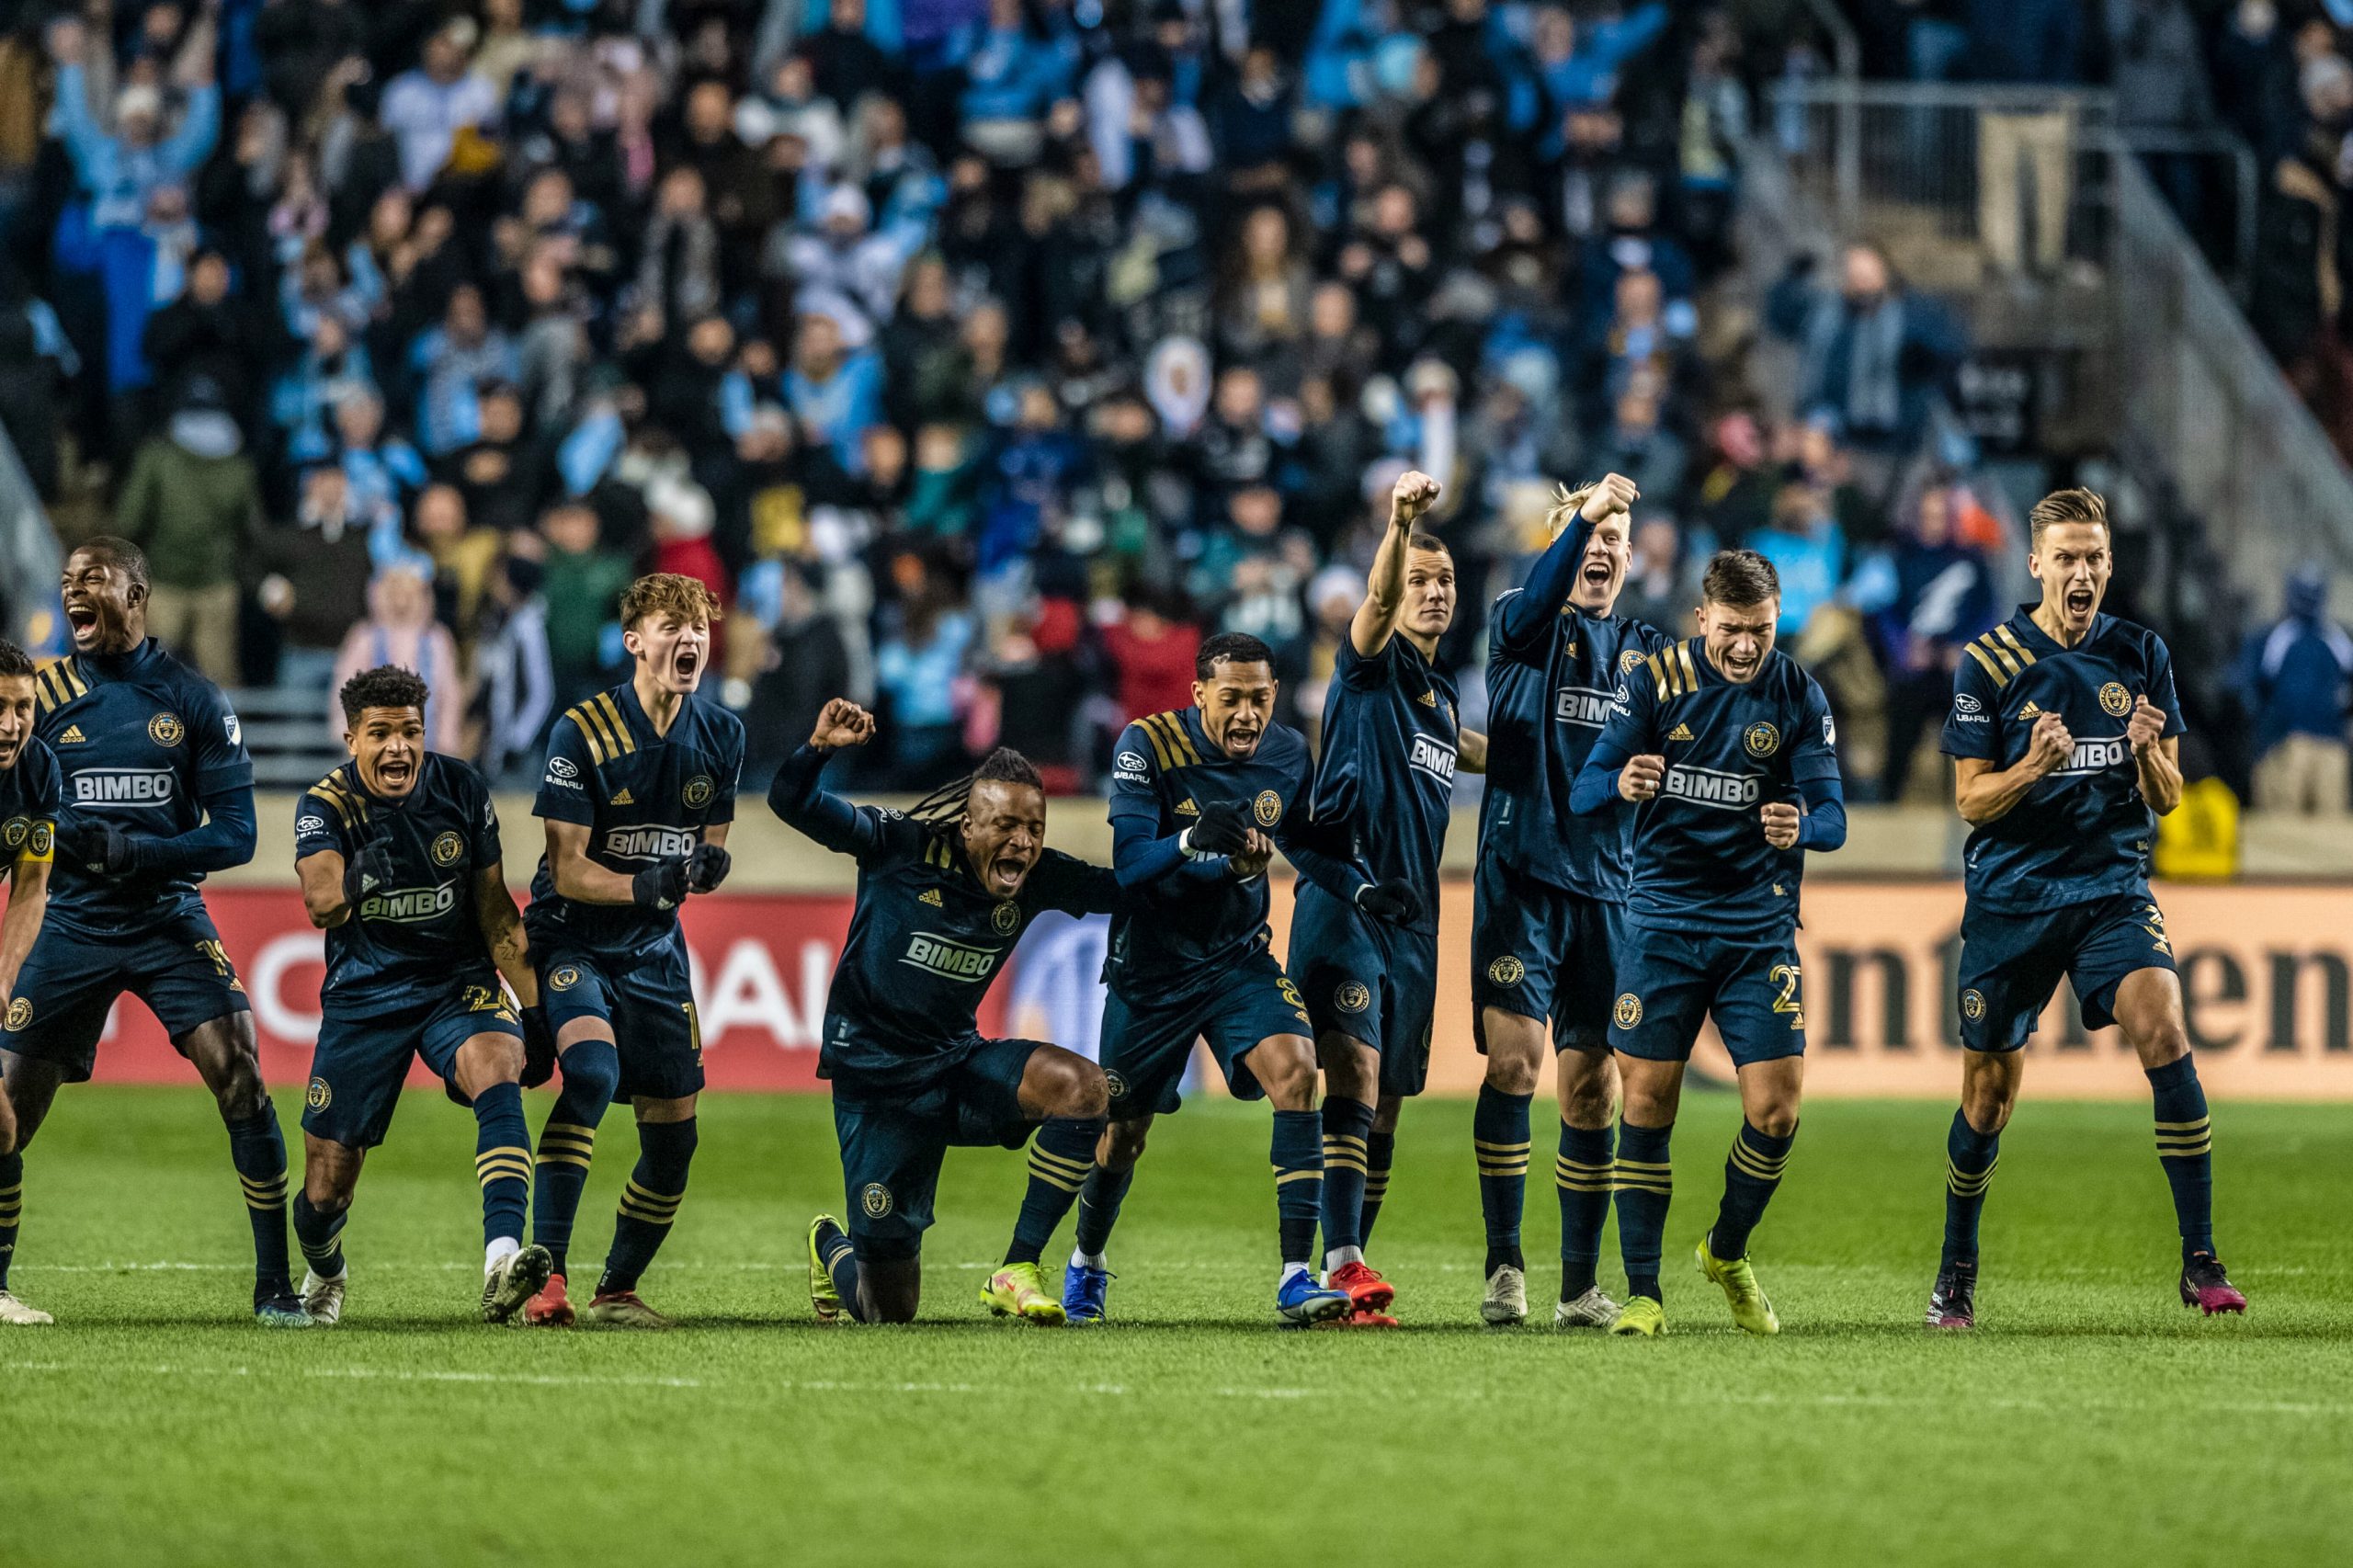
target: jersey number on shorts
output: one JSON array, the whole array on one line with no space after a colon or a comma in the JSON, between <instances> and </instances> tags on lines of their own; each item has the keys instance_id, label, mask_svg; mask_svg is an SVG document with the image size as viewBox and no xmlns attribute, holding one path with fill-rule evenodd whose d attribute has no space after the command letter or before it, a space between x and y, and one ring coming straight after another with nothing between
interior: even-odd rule
<instances>
[{"instance_id":1,"label":"jersey number on shorts","mask_svg":"<svg viewBox=\"0 0 2353 1568\"><path fill-rule=\"evenodd\" d=\"M1804 1028L1802 1007L1798 994L1801 977L1800 966L1789 964L1777 964L1768 971L1768 982L1780 987L1779 994L1772 1004L1773 1013L1790 1015L1792 1030Z\"/></svg>"}]
</instances>

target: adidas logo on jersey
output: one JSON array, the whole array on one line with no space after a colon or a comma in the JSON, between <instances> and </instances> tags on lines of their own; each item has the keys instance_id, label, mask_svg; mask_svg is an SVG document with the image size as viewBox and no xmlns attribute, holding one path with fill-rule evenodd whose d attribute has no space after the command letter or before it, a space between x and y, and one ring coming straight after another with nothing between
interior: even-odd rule
<instances>
[{"instance_id":1,"label":"adidas logo on jersey","mask_svg":"<svg viewBox=\"0 0 2353 1568\"><path fill-rule=\"evenodd\" d=\"M85 737L78 725L72 725L58 739L58 744L85 744Z\"/></svg>"},{"instance_id":2,"label":"adidas logo on jersey","mask_svg":"<svg viewBox=\"0 0 2353 1568\"><path fill-rule=\"evenodd\" d=\"M609 803L614 806L630 806L635 803L632 792L625 787L613 796Z\"/></svg>"},{"instance_id":3,"label":"adidas logo on jersey","mask_svg":"<svg viewBox=\"0 0 2353 1568\"><path fill-rule=\"evenodd\" d=\"M1670 742L1682 742L1687 743L1694 741L1695 737L1687 723L1678 723L1666 738Z\"/></svg>"},{"instance_id":4,"label":"adidas logo on jersey","mask_svg":"<svg viewBox=\"0 0 2353 1568\"><path fill-rule=\"evenodd\" d=\"M1421 704L1434 708L1438 706L1438 701L1433 691L1426 689L1417 699Z\"/></svg>"},{"instance_id":5,"label":"adidas logo on jersey","mask_svg":"<svg viewBox=\"0 0 2353 1568\"><path fill-rule=\"evenodd\" d=\"M1181 816L1189 816L1198 817L1199 812L1193 800L1189 797L1178 802L1174 809L1175 814Z\"/></svg>"},{"instance_id":6,"label":"adidas logo on jersey","mask_svg":"<svg viewBox=\"0 0 2353 1568\"><path fill-rule=\"evenodd\" d=\"M918 896L918 902L936 907L944 907L944 903L938 889L926 889Z\"/></svg>"},{"instance_id":7,"label":"adidas logo on jersey","mask_svg":"<svg viewBox=\"0 0 2353 1568\"><path fill-rule=\"evenodd\" d=\"M2028 700L2015 717L2019 721L2028 721L2039 717L2042 711L2035 702Z\"/></svg>"}]
</instances>

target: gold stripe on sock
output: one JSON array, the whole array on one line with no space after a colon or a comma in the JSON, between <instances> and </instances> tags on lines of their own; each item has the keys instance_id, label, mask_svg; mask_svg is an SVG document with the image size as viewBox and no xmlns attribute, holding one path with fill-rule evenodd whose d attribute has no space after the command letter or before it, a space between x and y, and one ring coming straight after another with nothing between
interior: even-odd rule
<instances>
[{"instance_id":1,"label":"gold stripe on sock","mask_svg":"<svg viewBox=\"0 0 2353 1568\"><path fill-rule=\"evenodd\" d=\"M2211 1116L2202 1116L2193 1120L2177 1122L2158 1121L2154 1123L2155 1131L2161 1134L2170 1132L2191 1132L2207 1131L2211 1124Z\"/></svg>"},{"instance_id":2,"label":"gold stripe on sock","mask_svg":"<svg viewBox=\"0 0 2353 1568\"><path fill-rule=\"evenodd\" d=\"M1474 1139L1474 1149L1490 1153L1509 1154L1529 1152L1532 1147L1532 1142L1529 1141L1506 1143Z\"/></svg>"},{"instance_id":3,"label":"gold stripe on sock","mask_svg":"<svg viewBox=\"0 0 2353 1568\"><path fill-rule=\"evenodd\" d=\"M1278 1187L1302 1180L1321 1180L1324 1173L1320 1168L1287 1171L1275 1171L1275 1184Z\"/></svg>"}]
</instances>

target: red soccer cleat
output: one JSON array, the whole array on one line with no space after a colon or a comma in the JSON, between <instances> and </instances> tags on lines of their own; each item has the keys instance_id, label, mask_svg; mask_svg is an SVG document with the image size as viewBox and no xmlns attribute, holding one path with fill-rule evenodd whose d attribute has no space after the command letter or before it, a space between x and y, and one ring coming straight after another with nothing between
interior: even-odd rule
<instances>
[{"instance_id":1,"label":"red soccer cleat","mask_svg":"<svg viewBox=\"0 0 2353 1568\"><path fill-rule=\"evenodd\" d=\"M568 1299L565 1277L559 1272L551 1275L542 1289L526 1302L521 1311L522 1322L530 1326L561 1327L572 1326L575 1320L574 1310Z\"/></svg>"},{"instance_id":2,"label":"red soccer cleat","mask_svg":"<svg viewBox=\"0 0 2353 1568\"><path fill-rule=\"evenodd\" d=\"M1346 1291L1351 1300L1353 1314L1379 1313L1394 1301L1395 1289L1378 1272L1358 1259L1347 1263L1326 1275L1326 1288Z\"/></svg>"},{"instance_id":3,"label":"red soccer cleat","mask_svg":"<svg viewBox=\"0 0 2353 1568\"><path fill-rule=\"evenodd\" d=\"M1370 1309L1358 1308L1335 1325L1351 1328L1396 1328L1401 1326L1398 1319L1381 1312Z\"/></svg>"},{"instance_id":4,"label":"red soccer cleat","mask_svg":"<svg viewBox=\"0 0 2353 1568\"><path fill-rule=\"evenodd\" d=\"M2187 1307L2197 1307L2207 1317L2223 1312L2245 1314L2247 1305L2246 1298L2228 1279L2222 1265L2212 1254L2201 1252L2194 1255L2183 1267L2178 1286L2181 1301Z\"/></svg>"}]
</instances>

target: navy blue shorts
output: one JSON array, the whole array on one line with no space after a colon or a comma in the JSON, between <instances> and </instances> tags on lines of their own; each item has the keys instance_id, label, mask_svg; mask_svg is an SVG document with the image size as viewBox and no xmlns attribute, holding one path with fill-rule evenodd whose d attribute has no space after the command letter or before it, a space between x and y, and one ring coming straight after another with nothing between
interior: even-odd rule
<instances>
[{"instance_id":1,"label":"navy blue shorts","mask_svg":"<svg viewBox=\"0 0 2353 1568\"><path fill-rule=\"evenodd\" d=\"M1419 1095L1427 1082L1437 985L1437 940L1435 933L1417 932L1375 920L1313 885L1301 883L1291 928L1289 971L1303 996L1317 1037L1337 1032L1374 1049L1381 1057L1381 1091L1385 1095Z\"/></svg>"},{"instance_id":2,"label":"navy blue shorts","mask_svg":"<svg viewBox=\"0 0 2353 1568\"><path fill-rule=\"evenodd\" d=\"M994 1146L1017 1150L1027 1142L1034 1127L1019 1106L1018 1090L1028 1062L1041 1044L1023 1040L979 1040L965 1057L909 1096L867 1096L836 1085L834 1105L848 1209L848 1232L862 1257L911 1258L917 1255L921 1235L933 1222L937 1183L945 1152L949 1147Z\"/></svg>"},{"instance_id":3,"label":"navy blue shorts","mask_svg":"<svg viewBox=\"0 0 2353 1568\"><path fill-rule=\"evenodd\" d=\"M1612 1009L1617 995L1616 965L1628 921L1623 904L1586 898L1512 871L1491 858L1482 862L1475 877L1472 948L1474 1037L1483 1054L1486 1047L1480 1016L1489 1007L1551 1025L1555 1050L1607 1051Z\"/></svg>"},{"instance_id":4,"label":"navy blue shorts","mask_svg":"<svg viewBox=\"0 0 2353 1568\"><path fill-rule=\"evenodd\" d=\"M1704 1019L1711 1016L1735 1066L1803 1054L1805 1043L1799 959L1792 942L1738 940L1699 933L1647 928L1630 920L1619 956L1610 1042L1617 1051L1647 1060L1687 1062Z\"/></svg>"},{"instance_id":5,"label":"navy blue shorts","mask_svg":"<svg viewBox=\"0 0 2353 1568\"><path fill-rule=\"evenodd\" d=\"M65 1082L85 1082L91 1076L108 1011L125 991L143 1001L174 1041L216 1018L250 1010L249 1001L208 914L200 906L131 937L96 937L75 931L53 919L45 924L18 975L0 1034L0 1049L58 1065Z\"/></svg>"},{"instance_id":6,"label":"navy blue shorts","mask_svg":"<svg viewBox=\"0 0 2353 1568\"><path fill-rule=\"evenodd\" d=\"M2087 1027L2097 1029L2115 1023L2112 1011L2117 988L2127 976L2142 969L2177 970L2161 912L2146 893L2136 892L2031 915L1983 911L1972 903L1964 911L1960 972L1961 1036L1966 1050L2005 1051L2023 1048L2063 976L2071 981Z\"/></svg>"},{"instance_id":7,"label":"navy blue shorts","mask_svg":"<svg viewBox=\"0 0 2353 1568\"><path fill-rule=\"evenodd\" d=\"M306 1094L302 1128L313 1136L351 1147L373 1148L384 1142L411 1060L417 1057L453 1088L457 1052L474 1035L495 1034L520 1040L523 1030L493 971L484 970L435 997L353 1016L332 1001L326 1002Z\"/></svg>"},{"instance_id":8,"label":"navy blue shorts","mask_svg":"<svg viewBox=\"0 0 2353 1568\"><path fill-rule=\"evenodd\" d=\"M634 954L607 954L558 946L532 953L551 1030L558 1035L568 1022L584 1017L602 1019L612 1028L620 1062L619 1097L681 1098L699 1092L704 1085L700 1037L682 936Z\"/></svg>"},{"instance_id":9,"label":"navy blue shorts","mask_svg":"<svg viewBox=\"0 0 2353 1568\"><path fill-rule=\"evenodd\" d=\"M1116 984L1106 997L1099 1056L1109 1085L1111 1120L1133 1119L1179 1109L1182 1079L1195 1040L1205 1040L1235 1096L1256 1100L1264 1092L1242 1059L1268 1038L1288 1034L1311 1039L1313 1026L1299 991L1270 952L1262 949L1207 979L1178 992L1162 992L1146 999L1127 997Z\"/></svg>"}]
</instances>

